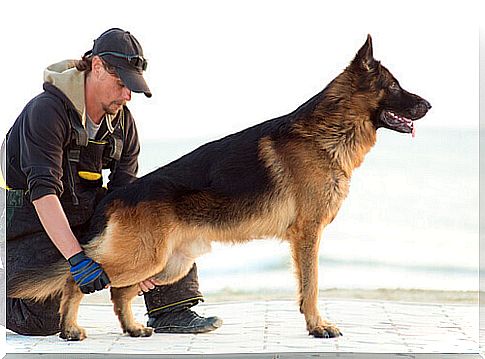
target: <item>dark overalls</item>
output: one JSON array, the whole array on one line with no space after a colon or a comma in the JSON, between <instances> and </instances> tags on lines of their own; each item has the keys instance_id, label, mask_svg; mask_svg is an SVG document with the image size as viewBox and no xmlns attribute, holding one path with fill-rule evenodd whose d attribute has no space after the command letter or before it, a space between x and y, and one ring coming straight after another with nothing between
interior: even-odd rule
<instances>
[{"instance_id":1,"label":"dark overalls","mask_svg":"<svg viewBox=\"0 0 485 359\"><path fill-rule=\"evenodd\" d=\"M130 113L127 109L121 110L113 121L113 128L109 130L105 120L94 140L89 140L85 129L81 124L79 116L70 103L62 94L55 94L62 98L70 127L70 138L64 150L62 163L64 190L59 198L74 234L82 245L86 240L84 235L96 205L107 191L103 186L102 169L110 169L113 174L121 156L125 139L125 112ZM2 147L6 147L6 185L11 187L6 190L6 223L7 241L6 245L7 289L9 285L9 277L19 271L33 268L39 271L63 258L44 230L41 224L26 188L19 188L9 183L9 170L17 176L22 170L9 160L17 154L8 151L19 146L9 146L9 137L12 131L21 131L22 126L13 125ZM13 298L6 298L6 327L18 333L28 335L50 335L59 332L59 311L60 298L55 297L38 304L28 300ZM180 305L191 306L203 300L198 288L197 272L194 266L188 275L177 283L166 286L159 286L145 295L145 300L149 314L153 315L160 314Z\"/></svg>"}]
</instances>

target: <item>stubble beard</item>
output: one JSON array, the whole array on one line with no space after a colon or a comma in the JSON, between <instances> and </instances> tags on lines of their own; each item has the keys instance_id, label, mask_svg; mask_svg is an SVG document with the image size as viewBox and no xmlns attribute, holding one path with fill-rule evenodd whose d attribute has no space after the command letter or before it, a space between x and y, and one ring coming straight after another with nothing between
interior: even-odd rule
<instances>
[{"instance_id":1,"label":"stubble beard","mask_svg":"<svg viewBox=\"0 0 485 359\"><path fill-rule=\"evenodd\" d=\"M104 112L110 115L116 115L119 111L125 104L125 101L112 101L111 103L107 105L103 105L103 108Z\"/></svg>"}]
</instances>

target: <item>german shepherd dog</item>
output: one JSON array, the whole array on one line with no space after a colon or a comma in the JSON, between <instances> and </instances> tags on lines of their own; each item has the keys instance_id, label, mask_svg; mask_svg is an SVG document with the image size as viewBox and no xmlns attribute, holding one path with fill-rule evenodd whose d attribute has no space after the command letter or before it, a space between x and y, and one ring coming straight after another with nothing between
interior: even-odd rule
<instances>
[{"instance_id":1,"label":"german shepherd dog","mask_svg":"<svg viewBox=\"0 0 485 359\"><path fill-rule=\"evenodd\" d=\"M414 121L424 116L431 107L426 100L403 89L391 73L373 58L372 41L370 35L348 67L322 91L291 113L262 123L205 145L107 196L97 208L91 224L89 242L84 248L86 253L103 267L111 281L111 300L124 332L134 337L151 335L153 330L135 322L130 304L139 292L137 283L152 277L160 284L173 283L187 274L197 257L210 250L212 240L227 243L241 243L260 238L277 237L290 242L297 280L300 311L304 314L308 333L316 337L337 337L341 334L338 328L320 315L317 307L318 285L318 257L320 237L323 230L335 217L348 191L352 171L361 164L366 154L376 142L376 130L382 127L402 133L414 133ZM61 295L61 339L81 340L86 337L85 330L76 324L78 310L83 294L74 282L64 260L45 271L23 274L12 281L7 296L37 300L42 300L52 295Z\"/></svg>"}]
</instances>

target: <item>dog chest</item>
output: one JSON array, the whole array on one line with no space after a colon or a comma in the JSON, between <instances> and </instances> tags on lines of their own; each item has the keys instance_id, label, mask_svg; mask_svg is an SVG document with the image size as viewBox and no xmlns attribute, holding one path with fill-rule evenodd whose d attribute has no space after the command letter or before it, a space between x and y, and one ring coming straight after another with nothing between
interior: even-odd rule
<instances>
[{"instance_id":1,"label":"dog chest","mask_svg":"<svg viewBox=\"0 0 485 359\"><path fill-rule=\"evenodd\" d=\"M212 248L210 239L209 239L204 236L200 235L194 237L191 239L184 241L178 250L173 254L183 256L194 259L202 255L210 252Z\"/></svg>"}]
</instances>

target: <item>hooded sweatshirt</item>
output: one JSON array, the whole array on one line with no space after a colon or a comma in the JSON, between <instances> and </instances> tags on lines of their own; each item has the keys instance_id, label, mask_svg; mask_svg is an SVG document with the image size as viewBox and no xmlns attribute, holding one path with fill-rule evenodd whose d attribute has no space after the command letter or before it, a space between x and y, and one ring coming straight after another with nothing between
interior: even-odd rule
<instances>
[{"instance_id":1,"label":"hooded sweatshirt","mask_svg":"<svg viewBox=\"0 0 485 359\"><path fill-rule=\"evenodd\" d=\"M74 60L66 60L47 67L44 71L44 81L53 85L59 89L71 102L81 119L83 125L85 125L86 117L85 98L84 96L85 76L84 72L77 71Z\"/></svg>"},{"instance_id":2,"label":"hooded sweatshirt","mask_svg":"<svg viewBox=\"0 0 485 359\"><path fill-rule=\"evenodd\" d=\"M66 152L71 144L72 125L70 121L76 121L84 127L86 122L86 111L84 93L84 83L85 73L76 70L74 60L66 60L48 67L44 72L44 91L29 102L24 108L8 133L2 151L6 151L6 160L4 172L4 177L9 188L26 190L29 200L33 201L48 194L54 194L62 198L66 188L69 187L67 172L68 164ZM135 179L138 168L139 143L135 123L127 107L124 107L123 146L120 160L111 166L108 188L111 189L125 185ZM102 124L103 132L113 131L113 125L118 119L118 115L114 117L106 116Z\"/></svg>"}]
</instances>

